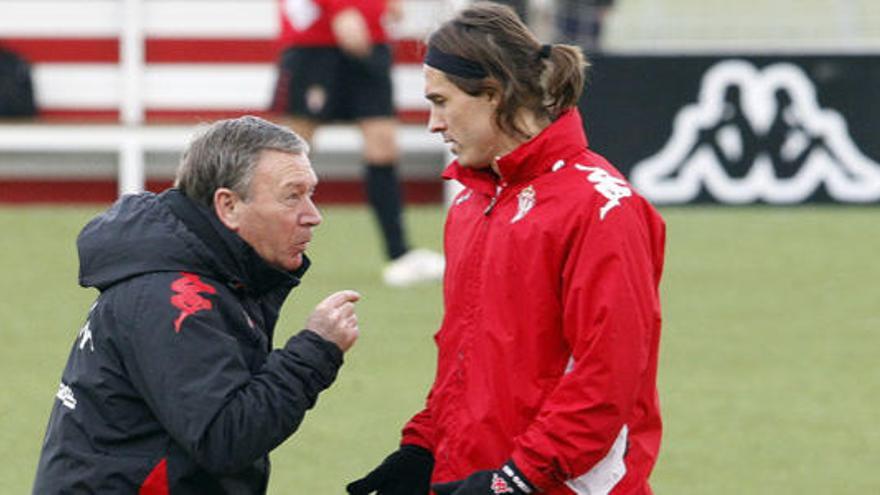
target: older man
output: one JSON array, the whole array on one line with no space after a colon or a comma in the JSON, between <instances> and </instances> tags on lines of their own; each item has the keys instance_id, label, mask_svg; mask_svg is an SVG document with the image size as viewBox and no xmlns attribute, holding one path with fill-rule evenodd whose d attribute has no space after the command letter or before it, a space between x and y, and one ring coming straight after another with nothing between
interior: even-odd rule
<instances>
[{"instance_id":1,"label":"older man","mask_svg":"<svg viewBox=\"0 0 880 495\"><path fill-rule=\"evenodd\" d=\"M332 384L344 354L359 336L354 304L360 296L351 290L333 293L317 306L300 333L289 339L283 348L272 350L273 332L282 304L310 265L305 253L315 227L323 220L311 197L318 181L307 156L307 143L289 130L252 116L214 123L192 141L181 162L174 190L126 196L86 225L78 240L81 285L98 289L99 294L80 331L59 384L38 467L33 493L250 494L265 493L269 471L268 453L295 431L320 392Z\"/></svg>"}]
</instances>

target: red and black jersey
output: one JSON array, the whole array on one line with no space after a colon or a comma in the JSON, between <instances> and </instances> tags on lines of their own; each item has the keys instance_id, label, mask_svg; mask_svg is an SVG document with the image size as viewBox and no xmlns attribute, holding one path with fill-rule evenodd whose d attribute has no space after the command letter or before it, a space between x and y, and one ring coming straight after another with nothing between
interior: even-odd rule
<instances>
[{"instance_id":1,"label":"red and black jersey","mask_svg":"<svg viewBox=\"0 0 880 495\"><path fill-rule=\"evenodd\" d=\"M279 40L282 47L297 46L336 46L337 42L331 28L331 21L335 15L346 9L351 8L357 9L363 17L370 33L372 42L376 44L381 44L388 41L388 37L383 25L383 19L386 9L386 0L278 0L281 30Z\"/></svg>"},{"instance_id":2,"label":"red and black jersey","mask_svg":"<svg viewBox=\"0 0 880 495\"><path fill-rule=\"evenodd\" d=\"M272 334L282 304L309 264L294 273L281 272L265 264L248 245L221 223L208 209L197 205L175 189L161 194L127 195L85 227L78 239L81 285L99 289L99 295L77 335L59 385L41 453L33 492L40 494L80 493L265 494L269 470L268 453L294 432L321 392L333 382L343 357L338 347L307 330L291 338L283 348L272 350Z\"/></svg>"},{"instance_id":3,"label":"red and black jersey","mask_svg":"<svg viewBox=\"0 0 880 495\"><path fill-rule=\"evenodd\" d=\"M444 319L435 339L438 350L437 372L425 408L404 427L402 443L427 447L435 456L434 483L461 479L478 470L495 469L511 458L529 481L547 495L593 494L642 495L651 493L648 478L660 450L661 424L656 379L661 320L659 286L664 257L665 225L656 210L629 186L621 174L601 156L588 149L578 111L570 110L530 141L497 161L500 175L488 169L469 169L453 163L444 174L466 186L450 206L445 231Z\"/></svg>"}]
</instances>

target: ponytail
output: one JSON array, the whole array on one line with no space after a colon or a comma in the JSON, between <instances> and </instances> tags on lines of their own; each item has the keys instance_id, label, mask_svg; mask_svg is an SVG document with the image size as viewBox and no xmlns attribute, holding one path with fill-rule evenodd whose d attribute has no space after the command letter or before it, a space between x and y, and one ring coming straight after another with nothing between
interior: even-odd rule
<instances>
[{"instance_id":1,"label":"ponytail","mask_svg":"<svg viewBox=\"0 0 880 495\"><path fill-rule=\"evenodd\" d=\"M557 44L552 46L544 62L545 68L541 75L541 86L544 91L543 105L551 119L554 119L567 109L576 106L583 91L585 79L585 71L590 66L580 48L572 45Z\"/></svg>"},{"instance_id":2,"label":"ponytail","mask_svg":"<svg viewBox=\"0 0 880 495\"><path fill-rule=\"evenodd\" d=\"M499 94L500 100L495 119L500 128L511 135L528 136L517 124L516 117L520 109L527 109L540 118L554 120L569 108L575 107L582 92L588 65L580 48L570 45L542 45L508 6L486 2L478 2L461 11L451 20L446 22L427 38L428 56L424 63L444 72L447 79L467 94L475 96L492 92Z\"/></svg>"}]
</instances>

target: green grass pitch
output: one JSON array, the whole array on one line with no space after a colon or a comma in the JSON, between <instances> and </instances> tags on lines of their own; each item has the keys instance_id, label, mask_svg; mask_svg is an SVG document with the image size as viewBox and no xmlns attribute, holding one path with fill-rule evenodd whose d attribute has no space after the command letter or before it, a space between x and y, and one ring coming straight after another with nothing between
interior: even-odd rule
<instances>
[{"instance_id":1,"label":"green grass pitch","mask_svg":"<svg viewBox=\"0 0 880 495\"><path fill-rule=\"evenodd\" d=\"M657 494L880 494L880 337L880 208L754 208L663 208L668 225L667 263L663 282L664 324L661 354L660 387L665 423L664 444L652 481ZM396 291L379 284L380 248L371 216L362 208L328 207L311 249L314 266L286 306L277 331L276 345L301 327L308 312L327 292L352 287L364 294L358 308L363 336L349 354L336 384L323 395L298 432L273 453L272 494L341 494L345 484L374 466L397 445L401 425L419 408L433 375L434 355L432 335L441 318L441 291L439 285ZM0 287L0 372L0 493L29 493L48 413L66 357L95 293L78 287L74 236L98 208L27 208L0 208L2 283ZM438 249L441 243L442 209L410 208L407 219L417 245Z\"/></svg>"}]
</instances>

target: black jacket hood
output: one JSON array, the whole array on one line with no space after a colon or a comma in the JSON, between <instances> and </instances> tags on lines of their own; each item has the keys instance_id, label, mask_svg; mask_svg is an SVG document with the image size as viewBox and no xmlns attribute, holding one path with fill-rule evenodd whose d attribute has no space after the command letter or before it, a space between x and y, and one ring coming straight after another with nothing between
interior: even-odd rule
<instances>
[{"instance_id":1,"label":"black jacket hood","mask_svg":"<svg viewBox=\"0 0 880 495\"><path fill-rule=\"evenodd\" d=\"M144 193L123 196L112 207L89 222L78 236L77 243L80 261L79 283L83 286L103 290L123 280L146 273L170 271L182 271L195 273L213 278L237 290L259 295L278 288L291 289L297 285L310 264L305 256L303 264L296 272L284 272L265 263L249 245L222 224L213 212L193 201L176 189L170 189L160 194Z\"/></svg>"}]
</instances>

